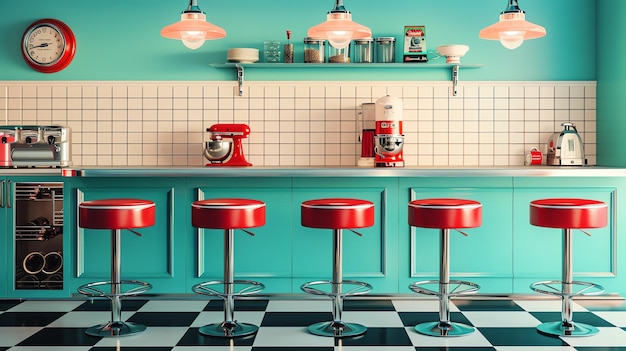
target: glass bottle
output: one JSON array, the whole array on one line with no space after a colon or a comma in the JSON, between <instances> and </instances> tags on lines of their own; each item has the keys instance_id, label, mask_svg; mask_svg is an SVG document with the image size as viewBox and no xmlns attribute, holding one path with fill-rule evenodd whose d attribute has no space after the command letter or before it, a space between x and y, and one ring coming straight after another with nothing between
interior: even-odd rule
<instances>
[{"instance_id":1,"label":"glass bottle","mask_svg":"<svg viewBox=\"0 0 626 351\"><path fill-rule=\"evenodd\" d=\"M376 57L378 63L391 63L395 62L395 37L380 37L376 39Z\"/></svg>"}]
</instances>

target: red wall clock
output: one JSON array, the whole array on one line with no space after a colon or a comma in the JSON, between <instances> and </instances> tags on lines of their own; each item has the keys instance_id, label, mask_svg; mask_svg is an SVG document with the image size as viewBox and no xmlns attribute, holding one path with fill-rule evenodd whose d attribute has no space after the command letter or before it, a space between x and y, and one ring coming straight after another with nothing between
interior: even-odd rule
<instances>
[{"instance_id":1,"label":"red wall clock","mask_svg":"<svg viewBox=\"0 0 626 351\"><path fill-rule=\"evenodd\" d=\"M45 73L53 73L64 69L70 64L74 57L76 49L76 40L71 28L61 21L47 18L36 21L29 25L23 34L21 48L22 54L27 64L32 68L37 71Z\"/></svg>"}]
</instances>

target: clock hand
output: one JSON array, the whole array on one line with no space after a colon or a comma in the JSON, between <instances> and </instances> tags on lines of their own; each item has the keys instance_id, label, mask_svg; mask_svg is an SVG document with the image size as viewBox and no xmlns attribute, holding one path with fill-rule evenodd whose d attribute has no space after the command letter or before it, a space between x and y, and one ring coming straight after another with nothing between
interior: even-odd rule
<instances>
[{"instance_id":1,"label":"clock hand","mask_svg":"<svg viewBox=\"0 0 626 351\"><path fill-rule=\"evenodd\" d=\"M51 44L49 43L44 43L40 44L41 45L30 47L32 48L47 47L49 47L47 46Z\"/></svg>"}]
</instances>

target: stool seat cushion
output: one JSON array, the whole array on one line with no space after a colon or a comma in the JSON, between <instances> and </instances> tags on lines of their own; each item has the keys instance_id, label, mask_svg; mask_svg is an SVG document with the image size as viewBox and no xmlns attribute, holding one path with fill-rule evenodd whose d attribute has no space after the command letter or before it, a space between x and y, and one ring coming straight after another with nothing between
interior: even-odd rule
<instances>
[{"instance_id":1,"label":"stool seat cushion","mask_svg":"<svg viewBox=\"0 0 626 351\"><path fill-rule=\"evenodd\" d=\"M471 200L451 198L431 198L411 201L408 207L408 212L409 224L416 227L448 229L467 228L479 227L482 222L482 203Z\"/></svg>"},{"instance_id":2,"label":"stool seat cushion","mask_svg":"<svg viewBox=\"0 0 626 351\"><path fill-rule=\"evenodd\" d=\"M608 218L608 207L606 203L595 200L575 198L550 198L537 200L530 202L530 224L537 226L554 228L573 229L596 228L606 227Z\"/></svg>"},{"instance_id":3,"label":"stool seat cushion","mask_svg":"<svg viewBox=\"0 0 626 351\"><path fill-rule=\"evenodd\" d=\"M155 221L155 203L149 200L133 199L101 199L82 202L79 206L79 227L83 228L100 229L119 229L148 227L154 225Z\"/></svg>"},{"instance_id":4,"label":"stool seat cushion","mask_svg":"<svg viewBox=\"0 0 626 351\"><path fill-rule=\"evenodd\" d=\"M374 203L365 200L346 198L325 198L305 201L301 204L301 222L302 226L314 228L339 229L361 228L374 226Z\"/></svg>"},{"instance_id":5,"label":"stool seat cushion","mask_svg":"<svg viewBox=\"0 0 626 351\"><path fill-rule=\"evenodd\" d=\"M192 225L197 228L228 229L232 229L258 227L265 225L266 217L266 206L264 202L258 200L235 198L219 198L197 201L192 203Z\"/></svg>"}]
</instances>

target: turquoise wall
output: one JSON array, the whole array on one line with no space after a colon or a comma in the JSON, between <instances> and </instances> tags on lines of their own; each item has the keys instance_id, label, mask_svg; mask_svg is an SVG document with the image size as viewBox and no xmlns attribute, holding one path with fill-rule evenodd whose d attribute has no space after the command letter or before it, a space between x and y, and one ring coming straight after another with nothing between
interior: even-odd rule
<instances>
[{"instance_id":1,"label":"turquoise wall","mask_svg":"<svg viewBox=\"0 0 626 351\"><path fill-rule=\"evenodd\" d=\"M598 24L597 36L598 46L598 51L608 53L604 55L598 55L597 85L597 146L598 164L609 166L626 166L626 155L624 143L624 130L626 130L626 119L623 114L626 109L626 101L623 96L623 82L626 77L626 67L622 64L626 59L626 47L623 43L626 32L626 23L622 20L626 12L626 1L620 0L604 0L598 2L598 17L603 19Z\"/></svg>"},{"instance_id":2,"label":"turquoise wall","mask_svg":"<svg viewBox=\"0 0 626 351\"><path fill-rule=\"evenodd\" d=\"M195 52L185 48L180 42L163 38L159 34L162 27L178 20L188 3L184 0L116 0L94 1L60 0L3 1L0 7L0 80L231 80L235 77L234 71L209 67L210 63L225 62L227 49L233 47L260 47L264 39L285 39L285 29L291 29L296 42L296 61L302 61L302 39L309 27L323 21L327 11L332 8L333 0L304 1L300 0L253 0L221 1L199 0L199 7L206 12L208 20L226 29L228 38L208 42ZM463 58L463 62L485 64L481 69L463 71L461 78L467 80L596 80L595 36L596 0L520 0L520 7L526 11L528 20L543 25L549 34L544 38L526 42L518 49L511 51L502 47L498 42L478 39L478 31L497 21L499 13L506 7L507 0L436 0L426 1L404 0L346 0L345 5L353 14L354 20L370 27L374 36L401 36L404 25L426 24L428 48L433 49L443 44L462 43L470 46L470 52ZM46 17L58 18L71 26L78 40L76 58L66 70L53 74L44 74L32 71L24 62L19 51L21 37L25 28L34 21ZM269 80L448 80L450 72L443 70L379 69L298 69L247 70L246 79ZM397 42L396 53L401 54L401 44Z\"/></svg>"}]
</instances>

